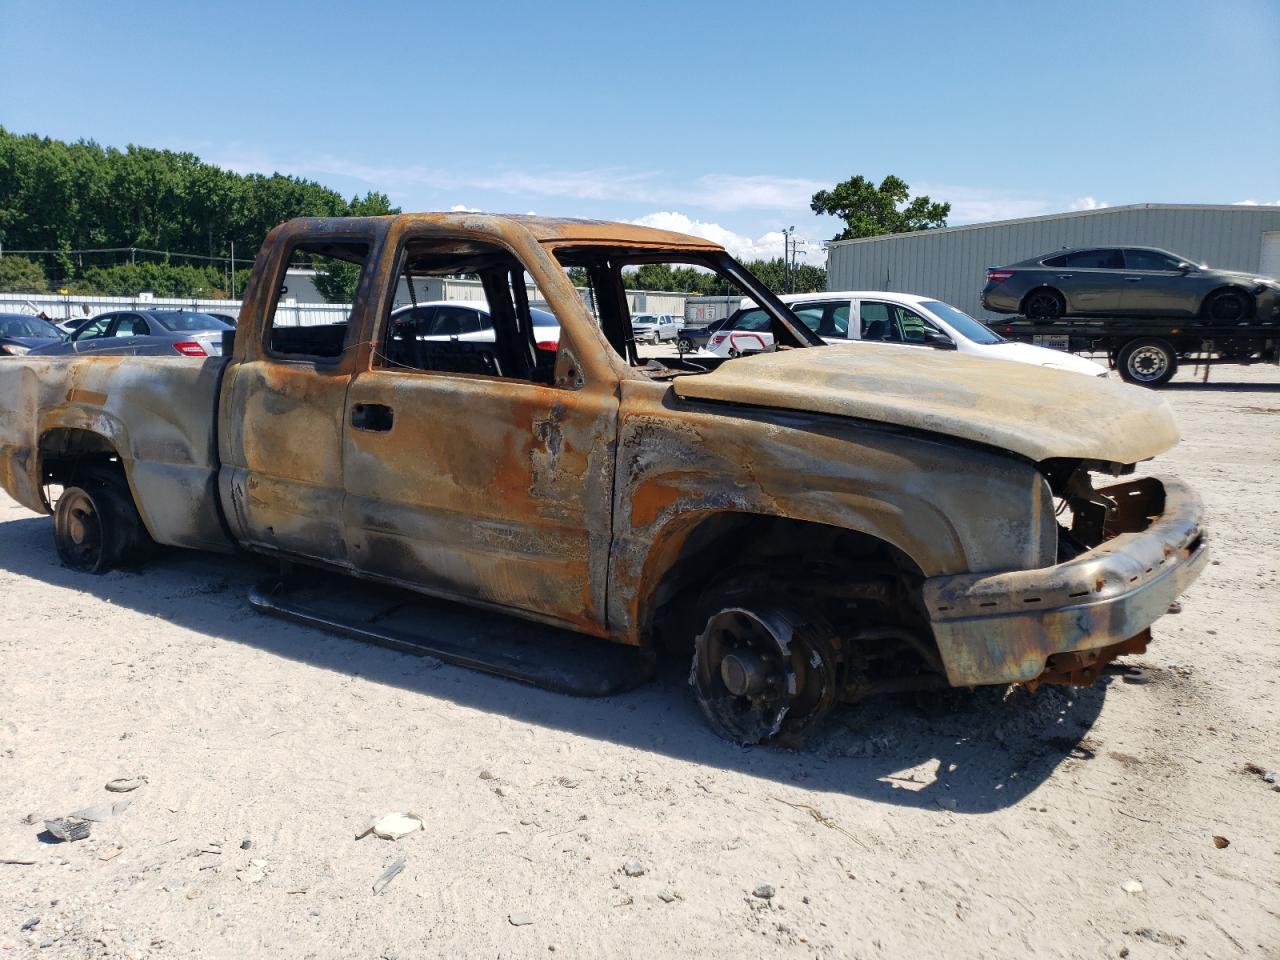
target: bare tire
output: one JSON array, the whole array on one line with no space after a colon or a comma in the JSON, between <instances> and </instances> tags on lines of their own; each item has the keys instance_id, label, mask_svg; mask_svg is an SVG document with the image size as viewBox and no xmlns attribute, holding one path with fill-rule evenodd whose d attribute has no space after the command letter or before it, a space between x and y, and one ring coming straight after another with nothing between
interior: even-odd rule
<instances>
[{"instance_id":1,"label":"bare tire","mask_svg":"<svg viewBox=\"0 0 1280 960\"><path fill-rule=\"evenodd\" d=\"M76 481L79 485L65 487L57 502L54 514L54 542L61 562L70 569L98 574L141 558L151 542L126 486L121 480L90 474Z\"/></svg>"},{"instance_id":2,"label":"bare tire","mask_svg":"<svg viewBox=\"0 0 1280 960\"><path fill-rule=\"evenodd\" d=\"M776 742L791 746L799 745L823 720L840 697L839 639L827 620L755 591L724 595L696 639L690 681L702 711L717 734L740 745Z\"/></svg>"},{"instance_id":3,"label":"bare tire","mask_svg":"<svg viewBox=\"0 0 1280 960\"><path fill-rule=\"evenodd\" d=\"M1061 318L1065 312L1065 300L1059 292L1049 287L1043 287L1032 291L1024 298L1023 307L1023 314L1030 319L1052 321Z\"/></svg>"},{"instance_id":4,"label":"bare tire","mask_svg":"<svg viewBox=\"0 0 1280 960\"><path fill-rule=\"evenodd\" d=\"M1222 323L1233 323L1248 319L1252 313L1253 305L1252 299L1242 291L1233 289L1215 291L1205 300L1202 309L1203 318L1209 322Z\"/></svg>"},{"instance_id":5,"label":"bare tire","mask_svg":"<svg viewBox=\"0 0 1280 960\"><path fill-rule=\"evenodd\" d=\"M1123 379L1130 383L1152 387L1160 386L1168 382L1177 371L1177 357L1171 345L1165 341L1157 339L1140 339L1126 344L1119 353L1117 366Z\"/></svg>"}]
</instances>

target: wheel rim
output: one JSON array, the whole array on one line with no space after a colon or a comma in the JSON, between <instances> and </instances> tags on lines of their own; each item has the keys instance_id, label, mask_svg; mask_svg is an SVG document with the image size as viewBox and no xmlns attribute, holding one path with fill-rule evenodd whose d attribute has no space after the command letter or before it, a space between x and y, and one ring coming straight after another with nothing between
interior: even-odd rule
<instances>
[{"instance_id":1,"label":"wheel rim","mask_svg":"<svg viewBox=\"0 0 1280 960\"><path fill-rule=\"evenodd\" d=\"M1061 311L1058 299L1054 295L1047 293L1036 293L1028 300L1027 315L1033 319L1037 318L1054 319L1058 317Z\"/></svg>"},{"instance_id":2,"label":"wheel rim","mask_svg":"<svg viewBox=\"0 0 1280 960\"><path fill-rule=\"evenodd\" d=\"M100 565L103 553L103 538L101 518L93 501L87 494L77 488L63 493L66 504L59 502L58 517L55 529L59 554L67 565L82 569L92 569Z\"/></svg>"},{"instance_id":3,"label":"wheel rim","mask_svg":"<svg viewBox=\"0 0 1280 960\"><path fill-rule=\"evenodd\" d=\"M1159 379L1165 374L1169 367L1169 356L1161 349L1154 346L1143 346L1133 351L1128 358L1127 365L1128 371L1134 379L1143 382L1151 382Z\"/></svg>"},{"instance_id":4,"label":"wheel rim","mask_svg":"<svg viewBox=\"0 0 1280 960\"><path fill-rule=\"evenodd\" d=\"M1216 320L1228 322L1240 319L1244 312L1244 305L1240 297L1232 295L1225 295L1217 298L1213 303L1211 309L1211 315Z\"/></svg>"},{"instance_id":5,"label":"wheel rim","mask_svg":"<svg viewBox=\"0 0 1280 960\"><path fill-rule=\"evenodd\" d=\"M824 717L836 700L836 663L830 651L817 649L799 634L792 619L778 610L761 614L733 606L712 616L698 639L690 681L710 722L722 735L742 744L760 743L778 736L799 738Z\"/></svg>"}]
</instances>

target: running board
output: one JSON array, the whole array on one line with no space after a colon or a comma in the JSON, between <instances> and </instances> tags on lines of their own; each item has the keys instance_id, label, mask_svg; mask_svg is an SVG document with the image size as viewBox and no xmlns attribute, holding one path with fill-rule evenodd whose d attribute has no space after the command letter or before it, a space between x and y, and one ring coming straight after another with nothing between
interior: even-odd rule
<instances>
[{"instance_id":1,"label":"running board","mask_svg":"<svg viewBox=\"0 0 1280 960\"><path fill-rule=\"evenodd\" d=\"M652 677L654 668L652 653L635 647L610 643L573 632L341 576L305 573L306 584L273 578L250 589L249 602L260 612L413 655L428 656L456 665L557 692L582 697L604 697L637 687Z\"/></svg>"}]
</instances>

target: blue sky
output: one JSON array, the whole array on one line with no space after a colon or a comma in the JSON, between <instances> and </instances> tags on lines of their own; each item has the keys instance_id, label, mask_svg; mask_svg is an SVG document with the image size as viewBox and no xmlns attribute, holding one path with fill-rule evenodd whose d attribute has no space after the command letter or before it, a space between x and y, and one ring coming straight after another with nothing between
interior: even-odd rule
<instances>
[{"instance_id":1,"label":"blue sky","mask_svg":"<svg viewBox=\"0 0 1280 960\"><path fill-rule=\"evenodd\" d=\"M794 224L817 260L835 225L807 209L811 192L853 175L900 175L917 191L953 203L952 224L1130 202L1280 202L1280 0L1030 3L685 2L681 3L330 3L70 3L0 0L6 55L0 59L0 123L13 131L187 150L237 171L284 172L316 179L347 194L381 189L405 209L469 208L638 220L710 235L743 256L778 255L781 228Z\"/></svg>"}]
</instances>

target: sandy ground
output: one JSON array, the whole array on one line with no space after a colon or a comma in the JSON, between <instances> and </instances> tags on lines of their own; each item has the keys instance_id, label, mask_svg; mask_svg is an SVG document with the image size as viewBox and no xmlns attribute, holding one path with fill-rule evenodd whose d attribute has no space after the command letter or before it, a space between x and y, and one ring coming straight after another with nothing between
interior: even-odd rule
<instances>
[{"instance_id":1,"label":"sandy ground","mask_svg":"<svg viewBox=\"0 0 1280 960\"><path fill-rule=\"evenodd\" d=\"M1207 387L1183 379L1166 392L1180 417L1186 441L1158 466L1191 480L1207 498L1216 561L1184 599L1185 613L1160 621L1145 683L1103 682L1090 690L889 699L842 711L807 752L733 748L708 732L674 667L659 682L627 695L592 701L570 699L256 616L244 597L261 570L251 560L173 553L138 573L74 576L56 562L48 520L0 503L0 956L79 957L730 957L1256 957L1280 955L1280 794L1245 765L1279 768L1277 571L1280 567L1280 376L1274 368L1220 369ZM50 844L38 820L127 797L132 805L80 842ZM427 829L398 841L354 838L373 813L417 811ZM105 783L126 776L149 781L129 794L107 793ZM373 881L402 856L406 867L380 894ZM752 894L763 883L777 891L769 900Z\"/></svg>"}]
</instances>

